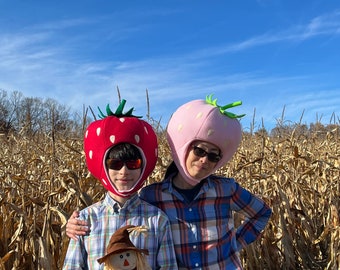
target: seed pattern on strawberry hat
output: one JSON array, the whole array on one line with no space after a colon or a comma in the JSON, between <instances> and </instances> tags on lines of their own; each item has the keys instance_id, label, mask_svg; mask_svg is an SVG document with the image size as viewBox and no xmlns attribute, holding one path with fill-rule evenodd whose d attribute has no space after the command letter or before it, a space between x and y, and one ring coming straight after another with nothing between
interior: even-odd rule
<instances>
[{"instance_id":1,"label":"seed pattern on strawberry hat","mask_svg":"<svg viewBox=\"0 0 340 270\"><path fill-rule=\"evenodd\" d=\"M158 150L157 137L151 125L139 117L132 114L133 108L125 113L123 111L126 101L123 99L114 113L107 104L106 111L106 117L98 107L100 113L99 116L102 119L96 120L89 125L85 133L84 140L84 148L87 167L92 175L98 179L106 189L119 196L123 197L127 197L134 193L141 188L145 181L156 165L158 154ZM107 154L111 148L120 143L129 143L135 146L140 150L143 160L143 170L140 177L133 188L127 191L118 191L111 182L105 164L105 159Z\"/></svg>"}]
</instances>

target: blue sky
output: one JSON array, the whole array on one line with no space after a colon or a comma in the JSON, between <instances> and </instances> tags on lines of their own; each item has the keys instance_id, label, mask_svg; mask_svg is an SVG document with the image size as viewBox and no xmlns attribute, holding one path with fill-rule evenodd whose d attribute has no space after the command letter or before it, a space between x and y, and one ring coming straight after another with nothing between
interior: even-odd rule
<instances>
[{"instance_id":1,"label":"blue sky","mask_svg":"<svg viewBox=\"0 0 340 270\"><path fill-rule=\"evenodd\" d=\"M262 127L262 121L267 129L273 128L284 112L285 123L297 123L302 117L302 124L315 123L317 119L326 124L335 119L339 124L340 101L340 2L320 0L264 0L252 1L248 0L208 1L193 0L143 1L84 0L78 1L0 0L0 89L21 92L27 97L53 98L77 111L81 111L84 105L95 109L99 106L104 109L109 102L112 109L118 105L117 86L120 90L121 97L127 100L126 108L135 107L135 115L147 115L146 88L149 94L151 116L165 125L174 110L183 103L193 99L204 99L206 95L213 94L221 106L240 99L244 104L230 111L238 114L247 113L241 122L246 131L254 120L256 128Z\"/></svg>"}]
</instances>

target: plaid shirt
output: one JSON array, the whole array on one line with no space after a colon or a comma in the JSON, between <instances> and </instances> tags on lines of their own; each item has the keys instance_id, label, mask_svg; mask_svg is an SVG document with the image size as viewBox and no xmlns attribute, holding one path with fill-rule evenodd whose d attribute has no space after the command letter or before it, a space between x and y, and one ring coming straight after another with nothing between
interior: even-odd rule
<instances>
[{"instance_id":1,"label":"plaid shirt","mask_svg":"<svg viewBox=\"0 0 340 270\"><path fill-rule=\"evenodd\" d=\"M163 210L170 219L178 267L181 269L208 269L212 270L225 269L242 269L239 252L242 248L254 241L265 227L271 215L271 209L261 200L248 191L243 188L231 178L223 178L215 176L211 176L206 179L195 199L191 202L186 201L182 195L172 187L171 176L162 182L152 184L142 189L140 197ZM234 228L233 211L243 214L247 218L238 228Z\"/></svg>"},{"instance_id":2,"label":"plaid shirt","mask_svg":"<svg viewBox=\"0 0 340 270\"><path fill-rule=\"evenodd\" d=\"M63 269L103 269L104 265L97 262L97 259L105 255L105 251L111 236L118 228L129 224L139 226L144 225L148 227L147 235L142 233L136 236L130 234L130 239L135 246L141 249L148 249L149 253L147 257L149 263L152 269L172 270L177 269L176 259L174 251L169 221L165 214L157 208L139 199L138 195L134 196L125 203L123 207L119 209L118 203L113 200L111 196L107 193L105 199L80 211L80 220L88 220L91 230L88 236L80 236L77 242L71 238L64 263Z\"/></svg>"}]
</instances>

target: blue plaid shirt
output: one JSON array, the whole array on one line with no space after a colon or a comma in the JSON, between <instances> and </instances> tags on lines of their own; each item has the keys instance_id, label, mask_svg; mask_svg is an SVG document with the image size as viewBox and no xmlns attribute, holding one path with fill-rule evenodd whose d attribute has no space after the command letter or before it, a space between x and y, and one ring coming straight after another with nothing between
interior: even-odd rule
<instances>
[{"instance_id":1,"label":"blue plaid shirt","mask_svg":"<svg viewBox=\"0 0 340 270\"><path fill-rule=\"evenodd\" d=\"M64 263L63 269L103 269L104 265L97 262L97 259L105 255L106 248L113 233L119 228L125 225L147 226L148 230L147 234L130 235L130 239L135 246L141 249L148 249L149 253L147 257L149 263L152 269L171 270L177 269L177 267L169 221L166 215L157 208L146 202L139 199L138 195L134 196L126 202L122 208L117 207L119 206L107 192L105 199L80 211L80 220L88 220L91 230L89 235L79 237L78 241L71 239L68 248Z\"/></svg>"},{"instance_id":2,"label":"blue plaid shirt","mask_svg":"<svg viewBox=\"0 0 340 270\"><path fill-rule=\"evenodd\" d=\"M152 184L142 189L140 197L163 210L166 213L170 220L177 259L178 269L189 269L193 270L204 269L242 269L239 253L241 249L255 240L260 234L267 224L271 214L271 209L260 199L242 187L231 178L223 178L215 176L211 176L207 178L193 201L189 202L173 187L171 176L162 182ZM233 212L238 212L244 215L246 219L239 227L235 228L234 223Z\"/></svg>"}]
</instances>

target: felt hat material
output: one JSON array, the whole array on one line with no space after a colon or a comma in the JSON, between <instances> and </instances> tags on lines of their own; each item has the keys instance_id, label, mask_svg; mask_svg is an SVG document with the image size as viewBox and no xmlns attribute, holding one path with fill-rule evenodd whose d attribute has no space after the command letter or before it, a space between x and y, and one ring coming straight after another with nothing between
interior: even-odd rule
<instances>
[{"instance_id":1,"label":"felt hat material","mask_svg":"<svg viewBox=\"0 0 340 270\"><path fill-rule=\"evenodd\" d=\"M120 253L128 250L132 250L138 252L143 253L147 255L149 254L147 249L140 249L134 246L129 237L129 233L128 229L135 228L136 226L131 225L127 225L119 229L111 236L110 241L107 247L105 256L102 257L97 260L100 264L104 262L106 258L113 254Z\"/></svg>"}]
</instances>

